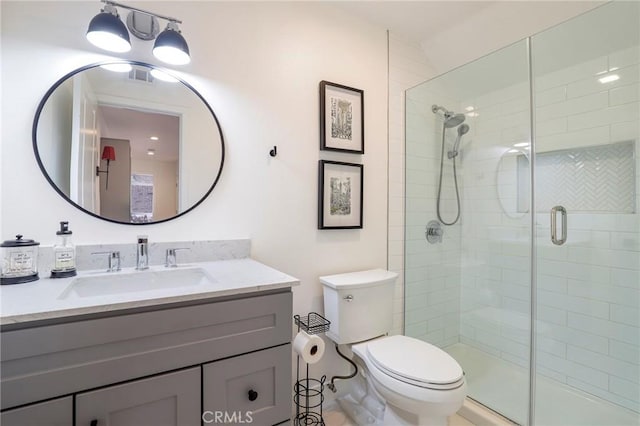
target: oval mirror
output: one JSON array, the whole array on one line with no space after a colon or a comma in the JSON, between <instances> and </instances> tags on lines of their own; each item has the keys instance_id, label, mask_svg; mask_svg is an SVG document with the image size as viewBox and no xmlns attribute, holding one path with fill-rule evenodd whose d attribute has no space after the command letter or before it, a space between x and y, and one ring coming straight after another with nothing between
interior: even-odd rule
<instances>
[{"instance_id":1,"label":"oval mirror","mask_svg":"<svg viewBox=\"0 0 640 426\"><path fill-rule=\"evenodd\" d=\"M48 91L40 103L33 123L33 146L39 166L52 187L69 202L85 212L108 221L126 224L146 224L162 222L183 215L201 203L214 188L220 176L224 161L224 142L222 132L214 112L201 95L189 84L151 65L138 62L119 61L85 66L71 72L56 82Z\"/></svg>"},{"instance_id":2,"label":"oval mirror","mask_svg":"<svg viewBox=\"0 0 640 426\"><path fill-rule=\"evenodd\" d=\"M514 218L520 218L524 216L529 212L530 183L529 157L528 152L518 149L510 149L503 153L498 163L496 177L496 185L498 198L504 213L509 217Z\"/></svg>"}]
</instances>

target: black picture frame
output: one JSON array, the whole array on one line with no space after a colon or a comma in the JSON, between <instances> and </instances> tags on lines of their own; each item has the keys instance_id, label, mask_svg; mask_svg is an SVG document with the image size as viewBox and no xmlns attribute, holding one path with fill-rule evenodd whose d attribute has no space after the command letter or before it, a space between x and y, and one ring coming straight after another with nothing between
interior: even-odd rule
<instances>
[{"instance_id":1,"label":"black picture frame","mask_svg":"<svg viewBox=\"0 0 640 426\"><path fill-rule=\"evenodd\" d=\"M318 229L363 229L363 198L364 166L360 164L323 160L319 160L318 189Z\"/></svg>"},{"instance_id":2,"label":"black picture frame","mask_svg":"<svg viewBox=\"0 0 640 426\"><path fill-rule=\"evenodd\" d=\"M364 91L362 90L322 80L319 85L320 101L320 149L325 150L360 154L364 154Z\"/></svg>"}]
</instances>

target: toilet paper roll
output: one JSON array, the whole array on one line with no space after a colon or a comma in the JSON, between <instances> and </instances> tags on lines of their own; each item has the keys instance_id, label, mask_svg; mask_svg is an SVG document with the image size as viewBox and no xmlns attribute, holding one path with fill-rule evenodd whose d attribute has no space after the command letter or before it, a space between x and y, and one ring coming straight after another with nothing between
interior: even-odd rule
<instances>
[{"instance_id":1,"label":"toilet paper roll","mask_svg":"<svg viewBox=\"0 0 640 426\"><path fill-rule=\"evenodd\" d=\"M293 342L293 350L307 363L312 364L318 362L324 354L325 346L323 339L316 335L310 335L303 331L299 331Z\"/></svg>"}]
</instances>

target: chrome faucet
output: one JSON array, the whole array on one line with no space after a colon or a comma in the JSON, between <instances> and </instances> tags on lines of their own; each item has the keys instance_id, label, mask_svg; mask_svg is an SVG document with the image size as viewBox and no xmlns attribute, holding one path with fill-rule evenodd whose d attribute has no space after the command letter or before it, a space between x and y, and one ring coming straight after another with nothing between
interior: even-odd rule
<instances>
[{"instance_id":1,"label":"chrome faucet","mask_svg":"<svg viewBox=\"0 0 640 426\"><path fill-rule=\"evenodd\" d=\"M148 238L145 234L137 237L136 262L136 270L144 270L149 268L148 247Z\"/></svg>"},{"instance_id":2,"label":"chrome faucet","mask_svg":"<svg viewBox=\"0 0 640 426\"><path fill-rule=\"evenodd\" d=\"M95 255L108 255L108 267L107 272L116 272L121 270L120 251L107 251L105 252L95 252L90 254Z\"/></svg>"},{"instance_id":3,"label":"chrome faucet","mask_svg":"<svg viewBox=\"0 0 640 426\"><path fill-rule=\"evenodd\" d=\"M176 252L182 250L191 250L188 248L170 248L166 250L165 267L177 267L177 259Z\"/></svg>"}]
</instances>

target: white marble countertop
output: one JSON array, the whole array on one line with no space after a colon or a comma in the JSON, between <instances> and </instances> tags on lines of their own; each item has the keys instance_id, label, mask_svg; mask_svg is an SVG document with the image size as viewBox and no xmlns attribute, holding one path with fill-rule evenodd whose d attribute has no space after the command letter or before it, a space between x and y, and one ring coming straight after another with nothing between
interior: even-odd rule
<instances>
[{"instance_id":1,"label":"white marble countertop","mask_svg":"<svg viewBox=\"0 0 640 426\"><path fill-rule=\"evenodd\" d=\"M36 282L0 286L0 325L21 323L58 318L179 302L285 288L300 284L297 279L249 258L192 263L181 265L177 268L166 268L162 265L152 266L147 271L137 271L132 268L124 268L118 272L107 273L103 270L97 271L81 271L76 277L60 279L42 278ZM176 277L196 271L195 276L203 277L192 282L175 279L176 285L174 285L170 274ZM151 278L153 274L165 277L164 281ZM156 284L140 285L140 281Z\"/></svg>"}]
</instances>

